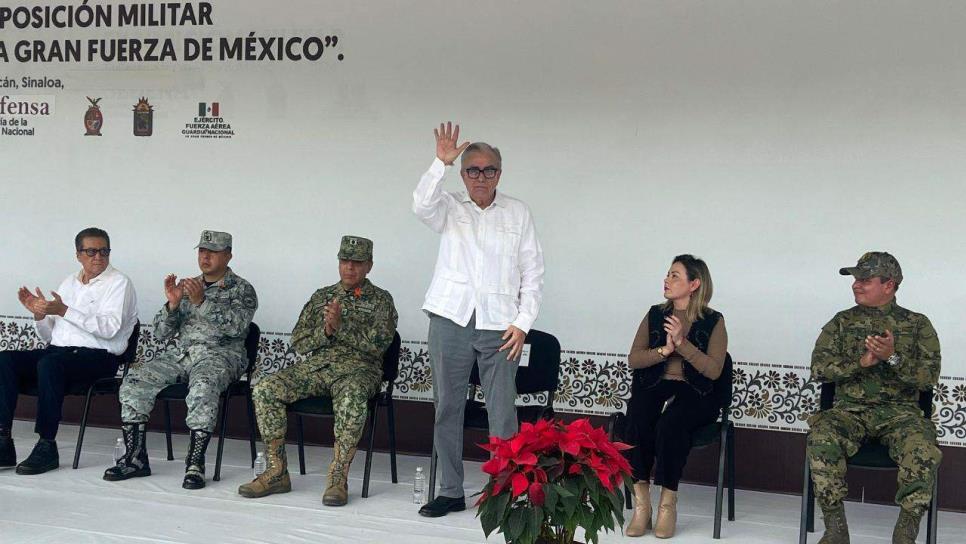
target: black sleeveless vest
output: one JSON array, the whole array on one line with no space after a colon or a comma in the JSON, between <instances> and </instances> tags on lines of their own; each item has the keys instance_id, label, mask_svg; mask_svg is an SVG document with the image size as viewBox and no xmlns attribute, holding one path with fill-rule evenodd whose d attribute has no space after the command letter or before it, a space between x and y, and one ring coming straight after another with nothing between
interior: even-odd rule
<instances>
[{"instance_id":1,"label":"black sleeveless vest","mask_svg":"<svg viewBox=\"0 0 966 544\"><path fill-rule=\"evenodd\" d=\"M722 315L718 311L708 310L705 316L692 324L688 334L687 339L701 351L707 353L711 333ZM647 315L649 332L649 348L653 349L667 344L667 333L664 329L665 318L671 315L671 310L664 310L663 305L658 304L651 307ZM634 370L632 387L647 389L655 386L659 383L666 371L667 360L649 367ZM685 381L702 396L711 393L714 385L714 381L704 376L687 361L683 359L682 364Z\"/></svg>"}]
</instances>

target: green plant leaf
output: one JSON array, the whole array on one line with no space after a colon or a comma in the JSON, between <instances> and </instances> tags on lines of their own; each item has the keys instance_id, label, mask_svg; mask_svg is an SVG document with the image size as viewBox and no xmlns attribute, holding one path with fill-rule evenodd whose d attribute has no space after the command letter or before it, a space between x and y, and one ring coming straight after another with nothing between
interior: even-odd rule
<instances>
[{"instance_id":1,"label":"green plant leaf","mask_svg":"<svg viewBox=\"0 0 966 544\"><path fill-rule=\"evenodd\" d=\"M508 522L504 527L504 529L507 541L516 544L534 544L531 542L525 542L523 536L526 529L529 518L529 508L525 507L513 509L510 514Z\"/></svg>"},{"instance_id":2,"label":"green plant leaf","mask_svg":"<svg viewBox=\"0 0 966 544\"><path fill-rule=\"evenodd\" d=\"M543 485L545 496L544 510L548 512L553 512L556 508L558 497L557 486L551 483L548 483Z\"/></svg>"}]
</instances>

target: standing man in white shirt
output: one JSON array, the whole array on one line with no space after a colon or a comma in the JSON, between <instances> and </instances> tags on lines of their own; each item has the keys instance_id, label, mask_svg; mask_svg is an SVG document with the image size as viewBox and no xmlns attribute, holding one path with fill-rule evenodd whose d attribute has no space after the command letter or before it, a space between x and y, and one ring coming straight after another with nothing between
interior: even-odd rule
<instances>
[{"instance_id":1,"label":"standing man in white shirt","mask_svg":"<svg viewBox=\"0 0 966 544\"><path fill-rule=\"evenodd\" d=\"M38 397L35 431L40 438L29 456L17 466L16 473L26 475L40 474L59 467L59 457L55 440L60 420L65 391L73 384L90 383L98 379L115 375L137 320L136 292L130 279L110 265L110 241L107 231L92 227L83 230L75 236L76 257L83 269L66 278L48 300L38 287L33 293L24 286L18 292L19 301L34 316L37 335L48 345L42 349L0 352L0 467L16 465L16 453L10 433L19 390L22 385L37 385Z\"/></svg>"},{"instance_id":2,"label":"standing man in white shirt","mask_svg":"<svg viewBox=\"0 0 966 544\"><path fill-rule=\"evenodd\" d=\"M435 407L434 443L441 472L439 494L418 512L425 517L437 517L465 509L462 456L464 412L468 382L474 362L479 366L491 435L507 438L517 432L515 375L524 340L537 315L542 295L544 261L529 208L521 201L496 191L503 170L500 150L482 142L458 144L459 128L448 122L436 129L436 158L413 193L413 211L421 221L442 236L434 274L422 308L430 315L429 348ZM462 153L460 172L466 191L454 193L441 190L445 174Z\"/></svg>"}]
</instances>

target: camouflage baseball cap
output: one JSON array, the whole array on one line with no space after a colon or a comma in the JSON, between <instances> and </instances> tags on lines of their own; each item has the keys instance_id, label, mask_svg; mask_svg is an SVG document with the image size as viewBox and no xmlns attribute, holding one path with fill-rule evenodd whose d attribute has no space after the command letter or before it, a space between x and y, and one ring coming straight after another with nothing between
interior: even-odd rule
<instances>
[{"instance_id":1,"label":"camouflage baseball cap","mask_svg":"<svg viewBox=\"0 0 966 544\"><path fill-rule=\"evenodd\" d=\"M865 279L873 277L879 277L885 279L893 279L897 286L902 280L902 272L899 264L895 257L886 252L880 252L875 251L865 253L858 261L854 267L844 267L839 270L840 275L851 275L858 279Z\"/></svg>"},{"instance_id":2,"label":"camouflage baseball cap","mask_svg":"<svg viewBox=\"0 0 966 544\"><path fill-rule=\"evenodd\" d=\"M356 261L368 261L372 259L373 242L369 239L356 236L346 235L342 237L340 247L338 254L338 258Z\"/></svg>"},{"instance_id":3,"label":"camouflage baseball cap","mask_svg":"<svg viewBox=\"0 0 966 544\"><path fill-rule=\"evenodd\" d=\"M201 248L207 249L213 251L223 251L228 248L232 247L232 237L230 233L208 230L202 231L199 243L196 249Z\"/></svg>"}]
</instances>

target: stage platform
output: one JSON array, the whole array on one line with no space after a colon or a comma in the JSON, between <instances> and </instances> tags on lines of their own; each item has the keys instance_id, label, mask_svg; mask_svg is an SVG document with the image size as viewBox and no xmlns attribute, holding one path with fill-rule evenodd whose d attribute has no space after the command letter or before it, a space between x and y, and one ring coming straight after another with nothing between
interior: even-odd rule
<instances>
[{"instance_id":1,"label":"stage platform","mask_svg":"<svg viewBox=\"0 0 966 544\"><path fill-rule=\"evenodd\" d=\"M0 540L3 544L80 543L133 543L146 542L203 544L296 543L362 543L423 544L504 542L500 534L485 539L473 509L436 519L421 518L412 502L412 479L417 465L429 470L427 457L398 456L400 484L390 483L388 454L375 454L369 499L360 498L365 452L358 453L351 472L349 505L339 508L324 507L321 502L324 472L331 457L331 448L307 447L307 475L298 475L296 446L288 445L293 492L250 501L236 494L237 487L251 478L247 441L227 440L221 482L212 482L216 447L214 439L208 453L208 487L196 492L181 489L187 436L174 436L176 461L165 461L164 435L150 432L148 439L153 475L116 484L100 478L111 462L111 455L119 430L88 428L79 469L70 469L78 427L62 426L58 439L62 468L40 476L17 476L12 469L0 469ZM800 498L796 496L737 491L736 522L724 522L721 541L745 544L797 543ZM687 544L712 542L714 489L706 486L681 485L678 534L670 543ZM892 527L898 511L895 507L847 503L853 544L880 544L890 542ZM966 514L940 512L939 543L966 542ZM32 432L32 423L17 421L13 429L20 460L28 455L36 437ZM467 494L480 490L485 479L478 463L466 462ZM636 540L614 533L601 536L600 543L659 541L651 534ZM809 543L817 542L821 532L809 536ZM924 525L919 542L926 538Z\"/></svg>"}]
</instances>

